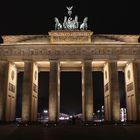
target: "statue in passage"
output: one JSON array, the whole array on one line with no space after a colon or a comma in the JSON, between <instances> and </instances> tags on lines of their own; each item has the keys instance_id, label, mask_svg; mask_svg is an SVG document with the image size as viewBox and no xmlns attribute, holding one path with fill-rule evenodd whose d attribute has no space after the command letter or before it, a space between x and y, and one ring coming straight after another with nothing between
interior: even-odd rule
<instances>
[{"instance_id":1,"label":"statue in passage","mask_svg":"<svg viewBox=\"0 0 140 140\"><path fill-rule=\"evenodd\" d=\"M80 30L87 30L88 26L87 24L88 18L89 17L85 17L82 24L80 26Z\"/></svg>"},{"instance_id":2,"label":"statue in passage","mask_svg":"<svg viewBox=\"0 0 140 140\"><path fill-rule=\"evenodd\" d=\"M55 22L55 30L61 30L62 28L62 26L57 17L54 18Z\"/></svg>"}]
</instances>

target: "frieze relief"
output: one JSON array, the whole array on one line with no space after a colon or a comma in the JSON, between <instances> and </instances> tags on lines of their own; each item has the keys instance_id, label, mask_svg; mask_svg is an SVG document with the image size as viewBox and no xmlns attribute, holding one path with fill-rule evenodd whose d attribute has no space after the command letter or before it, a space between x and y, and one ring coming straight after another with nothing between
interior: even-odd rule
<instances>
[{"instance_id":1,"label":"frieze relief","mask_svg":"<svg viewBox=\"0 0 140 140\"><path fill-rule=\"evenodd\" d=\"M77 31L79 32L75 31L69 32L71 31L67 32L69 31L62 31L64 32L60 31L62 32L59 31L55 32L57 31L52 31L48 33L50 34L48 35L55 36L59 36L57 35L66 36L91 36L92 34L92 32L86 31L79 31L81 32Z\"/></svg>"},{"instance_id":2,"label":"frieze relief","mask_svg":"<svg viewBox=\"0 0 140 140\"><path fill-rule=\"evenodd\" d=\"M36 93L38 93L38 86L37 85L33 83L33 91Z\"/></svg>"},{"instance_id":3,"label":"frieze relief","mask_svg":"<svg viewBox=\"0 0 140 140\"><path fill-rule=\"evenodd\" d=\"M61 42L59 41L63 42L61 43L66 42L64 43L68 42L66 43L71 42L69 43L74 42L89 42L87 41L91 39L90 38L86 36L78 36L80 37L72 36L53 36L52 39L53 43L57 42Z\"/></svg>"},{"instance_id":4,"label":"frieze relief","mask_svg":"<svg viewBox=\"0 0 140 140\"><path fill-rule=\"evenodd\" d=\"M15 85L14 85L11 83L9 83L9 91L13 92L14 94L16 90Z\"/></svg>"},{"instance_id":5,"label":"frieze relief","mask_svg":"<svg viewBox=\"0 0 140 140\"><path fill-rule=\"evenodd\" d=\"M134 89L133 86L133 81L131 84L130 82L127 86L127 92L129 92L133 90Z\"/></svg>"},{"instance_id":6,"label":"frieze relief","mask_svg":"<svg viewBox=\"0 0 140 140\"><path fill-rule=\"evenodd\" d=\"M139 59L140 57L140 48L136 47L135 48L119 47L109 47L93 46L90 47L85 45L86 46L75 46L75 47L71 45L69 46L36 46L38 45L30 47L32 46L27 47L27 45L25 48L21 46L19 48L19 46L12 48L11 48L12 46L7 47L9 46L0 47L0 57L1 59L5 57L16 57L20 58L25 57L37 57L48 58L52 57L57 58L73 58L77 57L81 58L85 57L92 58L99 58L101 55L103 59L104 58L109 58L114 57L118 58L121 56L128 58L135 58Z\"/></svg>"},{"instance_id":7,"label":"frieze relief","mask_svg":"<svg viewBox=\"0 0 140 140\"><path fill-rule=\"evenodd\" d=\"M104 92L107 92L109 89L109 83L107 83L104 87Z\"/></svg>"}]
</instances>

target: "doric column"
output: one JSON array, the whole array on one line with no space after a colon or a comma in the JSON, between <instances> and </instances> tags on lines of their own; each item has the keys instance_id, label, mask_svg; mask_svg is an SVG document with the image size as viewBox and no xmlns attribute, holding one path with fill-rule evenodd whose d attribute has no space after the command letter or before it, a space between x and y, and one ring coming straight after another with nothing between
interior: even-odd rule
<instances>
[{"instance_id":1,"label":"doric column","mask_svg":"<svg viewBox=\"0 0 140 140\"><path fill-rule=\"evenodd\" d=\"M83 117L83 121L88 122L94 121L93 120L93 91L92 76L92 61L90 60L86 60L83 62L82 71L82 107Z\"/></svg>"},{"instance_id":2,"label":"doric column","mask_svg":"<svg viewBox=\"0 0 140 140\"><path fill-rule=\"evenodd\" d=\"M0 121L4 121L5 120L4 117L5 116L4 113L6 109L5 103L6 99L7 84L8 78L8 62L4 61L0 61Z\"/></svg>"},{"instance_id":3,"label":"doric column","mask_svg":"<svg viewBox=\"0 0 140 140\"><path fill-rule=\"evenodd\" d=\"M49 84L49 122L54 123L58 122L59 116L59 85L60 81L59 76L60 74L59 69L59 65L57 61L55 60L51 60L50 63L50 69Z\"/></svg>"},{"instance_id":4,"label":"doric column","mask_svg":"<svg viewBox=\"0 0 140 140\"><path fill-rule=\"evenodd\" d=\"M134 63L135 67L135 72L136 70L135 74L135 78L136 82L135 81L136 87L135 86L136 90L136 96L137 110L137 121L140 121L140 61Z\"/></svg>"},{"instance_id":5,"label":"doric column","mask_svg":"<svg viewBox=\"0 0 140 140\"><path fill-rule=\"evenodd\" d=\"M37 63L30 62L32 61L28 61L24 63L24 75L23 84L22 101L22 121L37 121L37 114L38 98L38 68L36 64Z\"/></svg>"},{"instance_id":6,"label":"doric column","mask_svg":"<svg viewBox=\"0 0 140 140\"><path fill-rule=\"evenodd\" d=\"M0 101L1 99L0 104L0 119L3 121L15 121L15 117L16 103L16 93L17 77L17 70L15 64L7 62L0 62L1 67L0 70Z\"/></svg>"},{"instance_id":7,"label":"doric column","mask_svg":"<svg viewBox=\"0 0 140 140\"><path fill-rule=\"evenodd\" d=\"M140 121L140 62L131 62L127 64L125 68L125 81L126 93L126 97L127 113L127 120L132 121L136 121L136 120Z\"/></svg>"},{"instance_id":8,"label":"doric column","mask_svg":"<svg viewBox=\"0 0 140 140\"><path fill-rule=\"evenodd\" d=\"M109 62L105 64L104 69L104 98L105 114L105 120L108 121L119 121L120 119L120 105L119 88L118 74L117 67L117 62Z\"/></svg>"}]
</instances>

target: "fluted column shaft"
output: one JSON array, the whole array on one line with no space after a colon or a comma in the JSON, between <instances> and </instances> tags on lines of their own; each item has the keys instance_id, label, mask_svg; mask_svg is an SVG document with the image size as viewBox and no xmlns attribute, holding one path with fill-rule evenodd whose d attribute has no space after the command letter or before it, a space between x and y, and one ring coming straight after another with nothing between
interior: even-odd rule
<instances>
[{"instance_id":1,"label":"fluted column shaft","mask_svg":"<svg viewBox=\"0 0 140 140\"><path fill-rule=\"evenodd\" d=\"M83 117L83 121L88 122L94 121L93 120L93 91L92 76L92 61L90 60L86 60L83 62L82 73L82 105Z\"/></svg>"}]
</instances>

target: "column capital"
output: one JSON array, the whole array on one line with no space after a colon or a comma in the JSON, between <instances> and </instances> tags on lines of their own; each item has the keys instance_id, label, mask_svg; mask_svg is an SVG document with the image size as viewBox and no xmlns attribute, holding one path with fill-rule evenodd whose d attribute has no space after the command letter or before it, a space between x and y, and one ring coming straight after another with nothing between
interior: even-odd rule
<instances>
[{"instance_id":1,"label":"column capital","mask_svg":"<svg viewBox=\"0 0 140 140\"><path fill-rule=\"evenodd\" d=\"M29 62L33 62L33 60L25 60L23 61L24 63Z\"/></svg>"},{"instance_id":2,"label":"column capital","mask_svg":"<svg viewBox=\"0 0 140 140\"><path fill-rule=\"evenodd\" d=\"M57 61L58 63L59 59L49 59L49 61Z\"/></svg>"},{"instance_id":3,"label":"column capital","mask_svg":"<svg viewBox=\"0 0 140 140\"><path fill-rule=\"evenodd\" d=\"M106 63L111 63L116 62L116 64L118 60L116 59L112 59L114 60L107 60Z\"/></svg>"},{"instance_id":4,"label":"column capital","mask_svg":"<svg viewBox=\"0 0 140 140\"><path fill-rule=\"evenodd\" d=\"M50 59L49 61L51 66L51 63L56 63L59 67L60 61L56 59Z\"/></svg>"},{"instance_id":5,"label":"column capital","mask_svg":"<svg viewBox=\"0 0 140 140\"><path fill-rule=\"evenodd\" d=\"M90 59L86 59L82 61L82 66L84 66L86 64L91 64L92 65L92 60ZM92 67L93 66L91 66L91 67Z\"/></svg>"},{"instance_id":6,"label":"column capital","mask_svg":"<svg viewBox=\"0 0 140 140\"><path fill-rule=\"evenodd\" d=\"M140 63L140 60L135 60L134 62Z\"/></svg>"}]
</instances>

